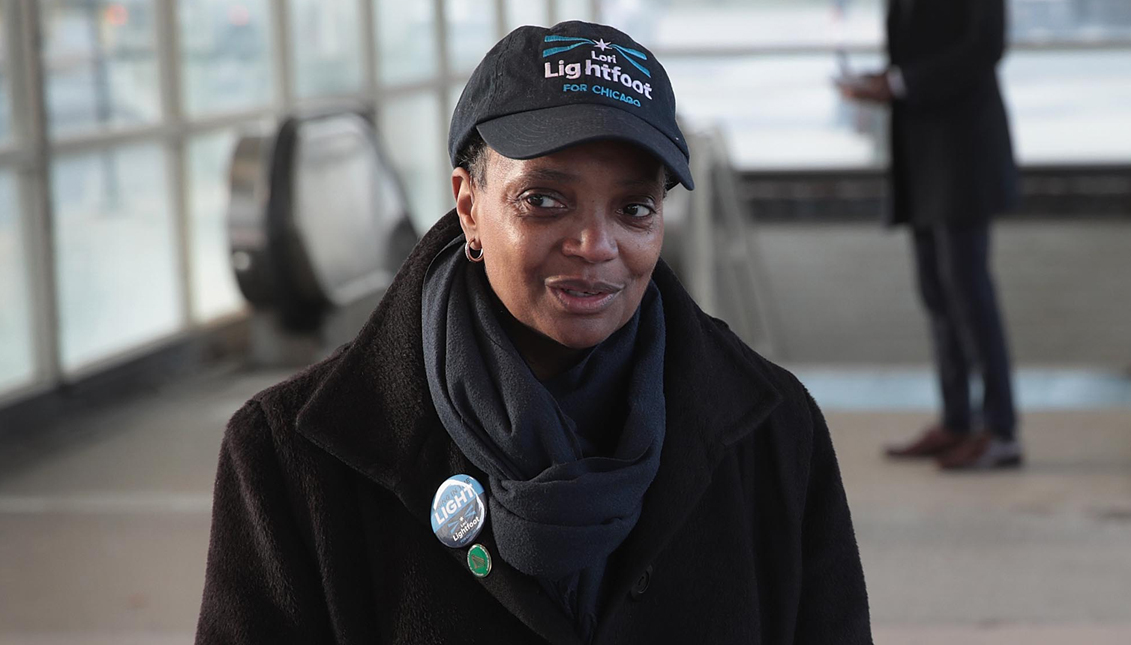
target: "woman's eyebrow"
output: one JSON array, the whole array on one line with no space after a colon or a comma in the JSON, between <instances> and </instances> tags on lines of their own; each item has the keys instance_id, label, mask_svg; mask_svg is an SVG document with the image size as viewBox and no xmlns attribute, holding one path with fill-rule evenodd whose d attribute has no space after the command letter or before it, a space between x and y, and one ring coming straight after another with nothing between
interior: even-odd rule
<instances>
[{"instance_id":1,"label":"woman's eyebrow","mask_svg":"<svg viewBox=\"0 0 1131 645\"><path fill-rule=\"evenodd\" d=\"M580 180L579 176L575 174L563 171L541 168L533 168L525 171L516 178L521 181L526 180L534 180L567 183L575 183Z\"/></svg>"},{"instance_id":2,"label":"woman's eyebrow","mask_svg":"<svg viewBox=\"0 0 1131 645\"><path fill-rule=\"evenodd\" d=\"M524 171L516 178L519 182L533 180L566 183L575 183L580 181L580 176L569 172L543 168L535 168ZM625 179L618 183L623 186L651 188L660 183L655 177L643 175L639 177Z\"/></svg>"},{"instance_id":3,"label":"woman's eyebrow","mask_svg":"<svg viewBox=\"0 0 1131 645\"><path fill-rule=\"evenodd\" d=\"M619 183L623 186L650 188L661 187L663 182L652 176L642 176L638 178L633 178L625 179Z\"/></svg>"}]
</instances>

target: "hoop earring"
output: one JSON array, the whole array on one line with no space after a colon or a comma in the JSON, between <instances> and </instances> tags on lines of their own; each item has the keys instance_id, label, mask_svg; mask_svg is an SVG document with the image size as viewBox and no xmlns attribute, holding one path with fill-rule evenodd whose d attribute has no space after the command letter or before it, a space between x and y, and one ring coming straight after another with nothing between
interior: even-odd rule
<instances>
[{"instance_id":1,"label":"hoop earring","mask_svg":"<svg viewBox=\"0 0 1131 645\"><path fill-rule=\"evenodd\" d=\"M484 249L480 248L478 256L474 256L471 249L470 244L470 240L465 243L465 255L469 261L477 263L483 261Z\"/></svg>"}]
</instances>

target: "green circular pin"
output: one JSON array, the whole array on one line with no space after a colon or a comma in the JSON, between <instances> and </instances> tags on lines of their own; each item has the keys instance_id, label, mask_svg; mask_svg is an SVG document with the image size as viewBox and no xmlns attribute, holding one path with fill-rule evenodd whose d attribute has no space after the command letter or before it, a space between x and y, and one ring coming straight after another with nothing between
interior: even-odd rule
<instances>
[{"instance_id":1,"label":"green circular pin","mask_svg":"<svg viewBox=\"0 0 1131 645\"><path fill-rule=\"evenodd\" d=\"M491 571L492 565L490 555L484 546L480 544L475 544L468 550L467 560L469 568L474 575L481 578L486 577Z\"/></svg>"}]
</instances>

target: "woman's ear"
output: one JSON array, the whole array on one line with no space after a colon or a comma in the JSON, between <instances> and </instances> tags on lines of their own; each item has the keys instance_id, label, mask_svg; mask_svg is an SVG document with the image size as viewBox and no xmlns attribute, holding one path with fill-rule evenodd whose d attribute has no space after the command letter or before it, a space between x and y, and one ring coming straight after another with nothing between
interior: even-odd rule
<instances>
[{"instance_id":1,"label":"woman's ear","mask_svg":"<svg viewBox=\"0 0 1131 645\"><path fill-rule=\"evenodd\" d=\"M466 239L471 240L476 239L477 222L473 207L475 199L473 181L467 169L458 167L453 170L451 177L453 194L455 201L457 214Z\"/></svg>"}]
</instances>

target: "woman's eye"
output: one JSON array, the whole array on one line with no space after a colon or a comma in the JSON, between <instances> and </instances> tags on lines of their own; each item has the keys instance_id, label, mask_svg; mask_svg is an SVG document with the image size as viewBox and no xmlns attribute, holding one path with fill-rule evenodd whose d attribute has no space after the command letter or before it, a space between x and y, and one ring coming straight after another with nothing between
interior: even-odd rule
<instances>
[{"instance_id":1,"label":"woman's eye","mask_svg":"<svg viewBox=\"0 0 1131 645\"><path fill-rule=\"evenodd\" d=\"M645 204L634 203L625 206L622 210L625 214L631 217L646 217L655 213L655 210L651 207Z\"/></svg>"},{"instance_id":2,"label":"woman's eye","mask_svg":"<svg viewBox=\"0 0 1131 645\"><path fill-rule=\"evenodd\" d=\"M528 204L537 208L559 208L565 206L562 202L548 195L542 194L532 194L525 197L525 200Z\"/></svg>"}]
</instances>

